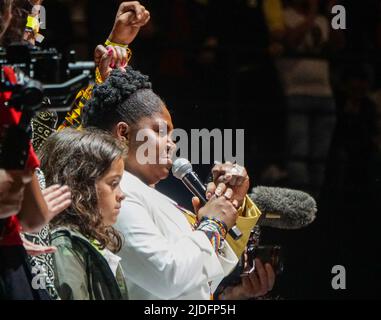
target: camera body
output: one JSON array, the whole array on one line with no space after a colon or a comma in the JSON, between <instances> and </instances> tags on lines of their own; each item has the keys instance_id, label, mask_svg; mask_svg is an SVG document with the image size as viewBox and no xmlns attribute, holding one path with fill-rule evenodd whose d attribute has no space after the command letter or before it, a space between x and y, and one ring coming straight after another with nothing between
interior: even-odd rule
<instances>
[{"instance_id":1,"label":"camera body","mask_svg":"<svg viewBox=\"0 0 381 320\"><path fill-rule=\"evenodd\" d=\"M255 271L255 260L256 258L260 259L263 264L269 263L272 267L276 275L280 275L284 269L284 260L281 248L281 246L277 245L259 245L259 236L256 232L255 227L251 232L248 242L247 247L247 262L251 272Z\"/></svg>"},{"instance_id":2,"label":"camera body","mask_svg":"<svg viewBox=\"0 0 381 320\"><path fill-rule=\"evenodd\" d=\"M28 111L33 112L38 110L43 107L44 96L42 83L36 80L32 79L27 76L20 70L16 69L15 71L17 79L17 83L13 84L6 79L3 72L1 72L0 88L0 92L11 92L12 94L10 100L6 101L6 107L13 107L20 111Z\"/></svg>"},{"instance_id":3,"label":"camera body","mask_svg":"<svg viewBox=\"0 0 381 320\"><path fill-rule=\"evenodd\" d=\"M283 271L284 267L284 261L282 251L280 246L276 245L264 245L266 246L259 245L261 232L259 226L255 226L251 232L247 245L246 254L242 255L235 269L226 277L222 281L219 286L219 290L216 291L218 296L219 291L226 287L240 284L242 275L249 274L255 271L255 258L259 258L263 264L270 263L272 266L276 275L280 275Z\"/></svg>"},{"instance_id":4,"label":"camera body","mask_svg":"<svg viewBox=\"0 0 381 320\"><path fill-rule=\"evenodd\" d=\"M42 49L27 43L21 42L23 43L14 43L5 48L0 47L0 65L11 65L23 71L24 74L30 78L40 81L45 84L55 84L62 83L79 75L85 72L92 78L91 75L95 69L95 63L92 61L76 61L76 53L72 49L68 55L60 53L54 48Z\"/></svg>"},{"instance_id":5,"label":"camera body","mask_svg":"<svg viewBox=\"0 0 381 320\"><path fill-rule=\"evenodd\" d=\"M5 48L0 48L0 65L10 65L22 71L27 77L46 83L57 83L61 81L63 73L63 62L62 55L58 53L56 49L52 48L48 49L41 49L28 43L14 43Z\"/></svg>"},{"instance_id":6,"label":"camera body","mask_svg":"<svg viewBox=\"0 0 381 320\"><path fill-rule=\"evenodd\" d=\"M92 81L95 67L94 62L80 61L75 63L75 52L71 50L69 59L63 59L62 54L58 53L56 49L52 48L43 50L30 44L20 43L15 43L5 48L0 48L0 69L3 66L12 66L17 74L17 84L10 84L2 75L1 79L0 88L1 92L7 91L12 92L12 99L7 104L21 111L26 110L37 111L47 109L58 111L69 111L78 92Z\"/></svg>"},{"instance_id":7,"label":"camera body","mask_svg":"<svg viewBox=\"0 0 381 320\"><path fill-rule=\"evenodd\" d=\"M276 275L280 275L284 269L284 262L281 247L277 245L267 245L265 246L258 246L251 250L248 249L247 256L248 254L248 263L251 269L255 270L255 260L256 258L260 259L263 264L269 263L273 268Z\"/></svg>"},{"instance_id":8,"label":"camera body","mask_svg":"<svg viewBox=\"0 0 381 320\"><path fill-rule=\"evenodd\" d=\"M13 108L21 112L21 118L17 125L3 124L0 130L0 168L17 170L24 168L27 160L30 140L32 136L31 121L36 113L43 110L58 111L69 111L79 91L83 88L87 87L92 79L92 70L95 66L93 62L64 63L60 54L54 49L43 50L25 43L16 43L5 48L0 48L0 92L4 98L0 108ZM16 83L11 82L6 76L5 67L12 67L12 73L16 74Z\"/></svg>"}]
</instances>

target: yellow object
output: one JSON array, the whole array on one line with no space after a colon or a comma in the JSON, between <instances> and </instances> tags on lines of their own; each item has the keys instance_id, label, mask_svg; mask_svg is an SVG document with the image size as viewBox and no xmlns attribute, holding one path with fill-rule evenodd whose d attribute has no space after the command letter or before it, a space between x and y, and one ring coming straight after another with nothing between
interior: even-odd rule
<instances>
[{"instance_id":1,"label":"yellow object","mask_svg":"<svg viewBox=\"0 0 381 320\"><path fill-rule=\"evenodd\" d=\"M78 130L82 129L81 122L81 112L83 108L86 103L91 97L94 85L90 85L86 88L81 90L77 95L74 102L72 109L67 114L64 121L59 127L56 131L59 131L65 128L70 127ZM95 81L97 85L98 85L104 82L101 75L98 66L95 71ZM132 57L132 52L127 46L127 65ZM112 44L107 44L107 40L105 45L110 45Z\"/></svg>"},{"instance_id":2,"label":"yellow object","mask_svg":"<svg viewBox=\"0 0 381 320\"><path fill-rule=\"evenodd\" d=\"M285 27L283 16L283 10L282 1L280 0L267 0L263 2L263 12L270 32L282 31L286 28Z\"/></svg>"},{"instance_id":3,"label":"yellow object","mask_svg":"<svg viewBox=\"0 0 381 320\"><path fill-rule=\"evenodd\" d=\"M129 47L128 45L121 44L115 43L111 41L108 38L105 43L106 46L114 46L112 47L118 46L126 49L127 51L127 64L128 64L132 56L132 52Z\"/></svg>"},{"instance_id":4,"label":"yellow object","mask_svg":"<svg viewBox=\"0 0 381 320\"><path fill-rule=\"evenodd\" d=\"M40 43L44 40L44 36L39 33L40 25L40 23L37 17L35 16L30 15L27 17L27 21L25 31L33 34L34 39L39 43Z\"/></svg>"},{"instance_id":5,"label":"yellow object","mask_svg":"<svg viewBox=\"0 0 381 320\"><path fill-rule=\"evenodd\" d=\"M93 90L93 85L90 85L86 88L81 90L77 95L74 102L72 110L68 112L63 123L61 124L57 130L58 131L62 130L68 127L70 127L76 129L81 130L82 127L81 122L81 112L86 103L90 98Z\"/></svg>"},{"instance_id":6,"label":"yellow object","mask_svg":"<svg viewBox=\"0 0 381 320\"><path fill-rule=\"evenodd\" d=\"M95 76L96 84L102 84L103 82L103 80L98 67L97 67L95 72Z\"/></svg>"},{"instance_id":7,"label":"yellow object","mask_svg":"<svg viewBox=\"0 0 381 320\"><path fill-rule=\"evenodd\" d=\"M242 233L242 237L238 240L234 240L230 235L227 235L226 240L238 258L242 255L244 251L248 241L251 231L257 223L260 216L261 212L252 200L246 195L244 202L242 206L238 211L239 216L237 220L236 225ZM183 211L188 221L192 225L194 225L196 221L196 215L188 211Z\"/></svg>"},{"instance_id":8,"label":"yellow object","mask_svg":"<svg viewBox=\"0 0 381 320\"><path fill-rule=\"evenodd\" d=\"M252 200L246 195L244 204L241 210L238 211L239 215L235 225L239 228L242 233L242 237L238 240L234 240L229 234L226 239L238 258L242 255L249 239L250 234L255 225L256 225L261 214L261 212Z\"/></svg>"},{"instance_id":9,"label":"yellow object","mask_svg":"<svg viewBox=\"0 0 381 320\"><path fill-rule=\"evenodd\" d=\"M111 41L108 38L105 43L106 46L117 46L127 49L128 47L128 45L121 44L115 43Z\"/></svg>"},{"instance_id":10,"label":"yellow object","mask_svg":"<svg viewBox=\"0 0 381 320\"><path fill-rule=\"evenodd\" d=\"M29 15L27 18L27 22L26 27L28 30L29 31L34 31L32 32L37 33L39 32L39 28L40 24L38 18L34 16Z\"/></svg>"}]
</instances>

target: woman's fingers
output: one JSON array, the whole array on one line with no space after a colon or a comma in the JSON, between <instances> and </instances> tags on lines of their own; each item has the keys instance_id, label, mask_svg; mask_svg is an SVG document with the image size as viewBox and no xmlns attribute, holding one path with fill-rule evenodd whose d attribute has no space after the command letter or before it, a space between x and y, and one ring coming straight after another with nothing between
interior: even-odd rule
<instances>
[{"instance_id":1,"label":"woman's fingers","mask_svg":"<svg viewBox=\"0 0 381 320\"><path fill-rule=\"evenodd\" d=\"M121 67L121 63L123 58L123 53L122 55L121 47L117 46L114 47L116 54L116 58L113 65L112 64L112 68L119 68Z\"/></svg>"},{"instance_id":2,"label":"woman's fingers","mask_svg":"<svg viewBox=\"0 0 381 320\"><path fill-rule=\"evenodd\" d=\"M145 10L143 11L139 19L139 17L133 21L131 25L138 28L142 27L147 24L150 19L150 15L149 11Z\"/></svg>"},{"instance_id":3,"label":"woman's fingers","mask_svg":"<svg viewBox=\"0 0 381 320\"><path fill-rule=\"evenodd\" d=\"M144 11L145 9L145 7L141 5L138 1L127 1L129 2L124 2L120 4L117 14L118 15L124 14L125 13L129 11L134 11L138 18Z\"/></svg>"},{"instance_id":4,"label":"woman's fingers","mask_svg":"<svg viewBox=\"0 0 381 320\"><path fill-rule=\"evenodd\" d=\"M260 259L256 258L255 260L256 274L257 272L260 288L260 289L258 293L259 296L262 296L266 294L269 290L268 285L269 283L267 273Z\"/></svg>"},{"instance_id":5,"label":"woman's fingers","mask_svg":"<svg viewBox=\"0 0 381 320\"><path fill-rule=\"evenodd\" d=\"M44 190L42 192L45 200L47 204L50 215L53 217L55 216L70 206L71 202L71 192L69 187L67 186L52 185Z\"/></svg>"},{"instance_id":6,"label":"woman's fingers","mask_svg":"<svg viewBox=\"0 0 381 320\"><path fill-rule=\"evenodd\" d=\"M94 61L97 66L98 66L101 60L102 56L104 56L109 51L103 45L99 45L95 48L94 53Z\"/></svg>"},{"instance_id":7,"label":"woman's fingers","mask_svg":"<svg viewBox=\"0 0 381 320\"><path fill-rule=\"evenodd\" d=\"M221 175L225 174L225 171L223 169L223 165L218 163L216 164L215 165L212 170L213 177L213 181L217 181L217 180Z\"/></svg>"},{"instance_id":8,"label":"woman's fingers","mask_svg":"<svg viewBox=\"0 0 381 320\"><path fill-rule=\"evenodd\" d=\"M101 57L98 65L99 71L103 80L105 80L108 76L111 70L111 66L113 62L114 53L114 49L110 46L109 45L106 49L106 50Z\"/></svg>"},{"instance_id":9,"label":"woman's fingers","mask_svg":"<svg viewBox=\"0 0 381 320\"><path fill-rule=\"evenodd\" d=\"M108 51L111 56L111 60L108 66L110 68L115 68L115 65L118 58L118 53L117 55L116 47L112 46L107 46Z\"/></svg>"},{"instance_id":10,"label":"woman's fingers","mask_svg":"<svg viewBox=\"0 0 381 320\"><path fill-rule=\"evenodd\" d=\"M128 56L127 51L125 48L118 46L108 46L107 48L107 52L102 56L100 60L99 67L101 74L104 74L110 72L109 68L115 69L118 68L124 71L124 67L126 66Z\"/></svg>"},{"instance_id":11,"label":"woman's fingers","mask_svg":"<svg viewBox=\"0 0 381 320\"><path fill-rule=\"evenodd\" d=\"M212 171L213 175L213 180L217 182L218 183L223 182L230 185L231 186L240 185L245 181L247 174L246 169L243 167L236 164L232 164L231 162L227 162L223 164L217 164L213 167Z\"/></svg>"},{"instance_id":12,"label":"woman's fingers","mask_svg":"<svg viewBox=\"0 0 381 320\"><path fill-rule=\"evenodd\" d=\"M144 6L139 4L135 6L135 11L137 19L141 20L143 17L144 13L146 10Z\"/></svg>"},{"instance_id":13,"label":"woman's fingers","mask_svg":"<svg viewBox=\"0 0 381 320\"><path fill-rule=\"evenodd\" d=\"M143 15L144 19L140 26L143 26L147 24L150 19L150 15L149 11L145 10L145 11Z\"/></svg>"},{"instance_id":14,"label":"woman's fingers","mask_svg":"<svg viewBox=\"0 0 381 320\"><path fill-rule=\"evenodd\" d=\"M56 184L51 186L50 186L46 188L41 191L43 196L45 197L50 195L53 192L57 190L62 186L58 184Z\"/></svg>"},{"instance_id":15,"label":"woman's fingers","mask_svg":"<svg viewBox=\"0 0 381 320\"><path fill-rule=\"evenodd\" d=\"M219 183L217 186L216 190L215 191L215 195L218 197L224 194L224 193L226 189L226 185L223 183Z\"/></svg>"},{"instance_id":16,"label":"woman's fingers","mask_svg":"<svg viewBox=\"0 0 381 320\"><path fill-rule=\"evenodd\" d=\"M34 256L38 256L44 254L51 254L56 252L57 250L57 248L55 247L42 247L44 248L36 249L31 249L25 248L25 251L26 249L28 255Z\"/></svg>"},{"instance_id":17,"label":"woman's fingers","mask_svg":"<svg viewBox=\"0 0 381 320\"><path fill-rule=\"evenodd\" d=\"M28 254L28 255L37 256L43 254L48 254L56 252L57 248L53 246L48 246L38 245L30 241L28 241L23 235L21 236L23 243L23 245Z\"/></svg>"},{"instance_id":18,"label":"woman's fingers","mask_svg":"<svg viewBox=\"0 0 381 320\"><path fill-rule=\"evenodd\" d=\"M248 177L246 176L237 176L236 184L234 185L242 185Z\"/></svg>"},{"instance_id":19,"label":"woman's fingers","mask_svg":"<svg viewBox=\"0 0 381 320\"><path fill-rule=\"evenodd\" d=\"M224 183L219 183L217 187L214 183L215 182L210 182L207 187L206 196L207 200L210 200L213 195L217 197L224 195L224 196L227 200L232 201L232 205L236 208L238 208L238 201L234 199L233 200L234 192L231 188L227 188L226 184Z\"/></svg>"},{"instance_id":20,"label":"woman's fingers","mask_svg":"<svg viewBox=\"0 0 381 320\"><path fill-rule=\"evenodd\" d=\"M224 194L224 196L227 200L231 200L233 196L234 193L232 189L231 188L227 188Z\"/></svg>"},{"instance_id":21,"label":"woman's fingers","mask_svg":"<svg viewBox=\"0 0 381 320\"><path fill-rule=\"evenodd\" d=\"M201 207L201 202L199 198L197 197L192 197L192 204L194 209L194 213L197 215Z\"/></svg>"},{"instance_id":22,"label":"woman's fingers","mask_svg":"<svg viewBox=\"0 0 381 320\"><path fill-rule=\"evenodd\" d=\"M125 48L121 48L122 59L120 64L120 68L119 69L123 71L125 71L125 68L127 64L128 57L127 50Z\"/></svg>"},{"instance_id":23,"label":"woman's fingers","mask_svg":"<svg viewBox=\"0 0 381 320\"><path fill-rule=\"evenodd\" d=\"M250 298L259 296L258 292L260 291L260 283L258 277L255 272L253 272L249 274L245 274L241 275L241 282L244 289L244 295L245 299L249 299Z\"/></svg>"},{"instance_id":24,"label":"woman's fingers","mask_svg":"<svg viewBox=\"0 0 381 320\"><path fill-rule=\"evenodd\" d=\"M53 212L53 213L62 208L65 209L66 209L65 205L67 205L68 201L70 205L71 200L71 192L69 191L66 192L60 195L48 202L48 204L49 210Z\"/></svg>"},{"instance_id":25,"label":"woman's fingers","mask_svg":"<svg viewBox=\"0 0 381 320\"><path fill-rule=\"evenodd\" d=\"M206 197L208 201L215 193L216 188L217 188L214 182L210 182L210 184L209 182L207 186Z\"/></svg>"},{"instance_id":26,"label":"woman's fingers","mask_svg":"<svg viewBox=\"0 0 381 320\"><path fill-rule=\"evenodd\" d=\"M51 214L54 216L58 215L60 213L66 209L71 205L71 199L68 199L64 200L58 204L53 208L52 207Z\"/></svg>"},{"instance_id":27,"label":"woman's fingers","mask_svg":"<svg viewBox=\"0 0 381 320\"><path fill-rule=\"evenodd\" d=\"M50 187L43 191L43 195L45 199L46 202L48 203L59 197L64 194L70 193L70 189L69 187L65 185L66 186L59 186L58 188L55 186Z\"/></svg>"},{"instance_id":28,"label":"woman's fingers","mask_svg":"<svg viewBox=\"0 0 381 320\"><path fill-rule=\"evenodd\" d=\"M273 268L270 263L266 263L265 265L266 273L267 271L268 283L268 288L270 292L272 290L275 283L275 280L276 276Z\"/></svg>"}]
</instances>

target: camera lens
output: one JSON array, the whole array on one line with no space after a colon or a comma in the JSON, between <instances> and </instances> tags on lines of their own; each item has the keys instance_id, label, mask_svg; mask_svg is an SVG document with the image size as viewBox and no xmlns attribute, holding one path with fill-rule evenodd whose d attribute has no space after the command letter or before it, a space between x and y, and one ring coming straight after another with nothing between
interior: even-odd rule
<instances>
[{"instance_id":1,"label":"camera lens","mask_svg":"<svg viewBox=\"0 0 381 320\"><path fill-rule=\"evenodd\" d=\"M23 105L28 108L36 107L37 108L39 107L43 99L43 95L42 88L40 83L34 80L28 80L28 81L24 87L21 91L20 95L23 97L22 100Z\"/></svg>"}]
</instances>

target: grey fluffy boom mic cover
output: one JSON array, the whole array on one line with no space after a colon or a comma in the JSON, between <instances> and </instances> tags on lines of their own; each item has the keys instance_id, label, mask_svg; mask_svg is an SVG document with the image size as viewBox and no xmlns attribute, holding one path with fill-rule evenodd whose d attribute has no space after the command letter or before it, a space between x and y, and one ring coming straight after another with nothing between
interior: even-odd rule
<instances>
[{"instance_id":1,"label":"grey fluffy boom mic cover","mask_svg":"<svg viewBox=\"0 0 381 320\"><path fill-rule=\"evenodd\" d=\"M258 221L258 225L283 229L298 229L306 226L313 222L316 216L317 209L316 202L313 197L306 193L301 191L283 188L258 186L252 189L252 193L248 195L255 203L262 213L262 215Z\"/></svg>"}]
</instances>

